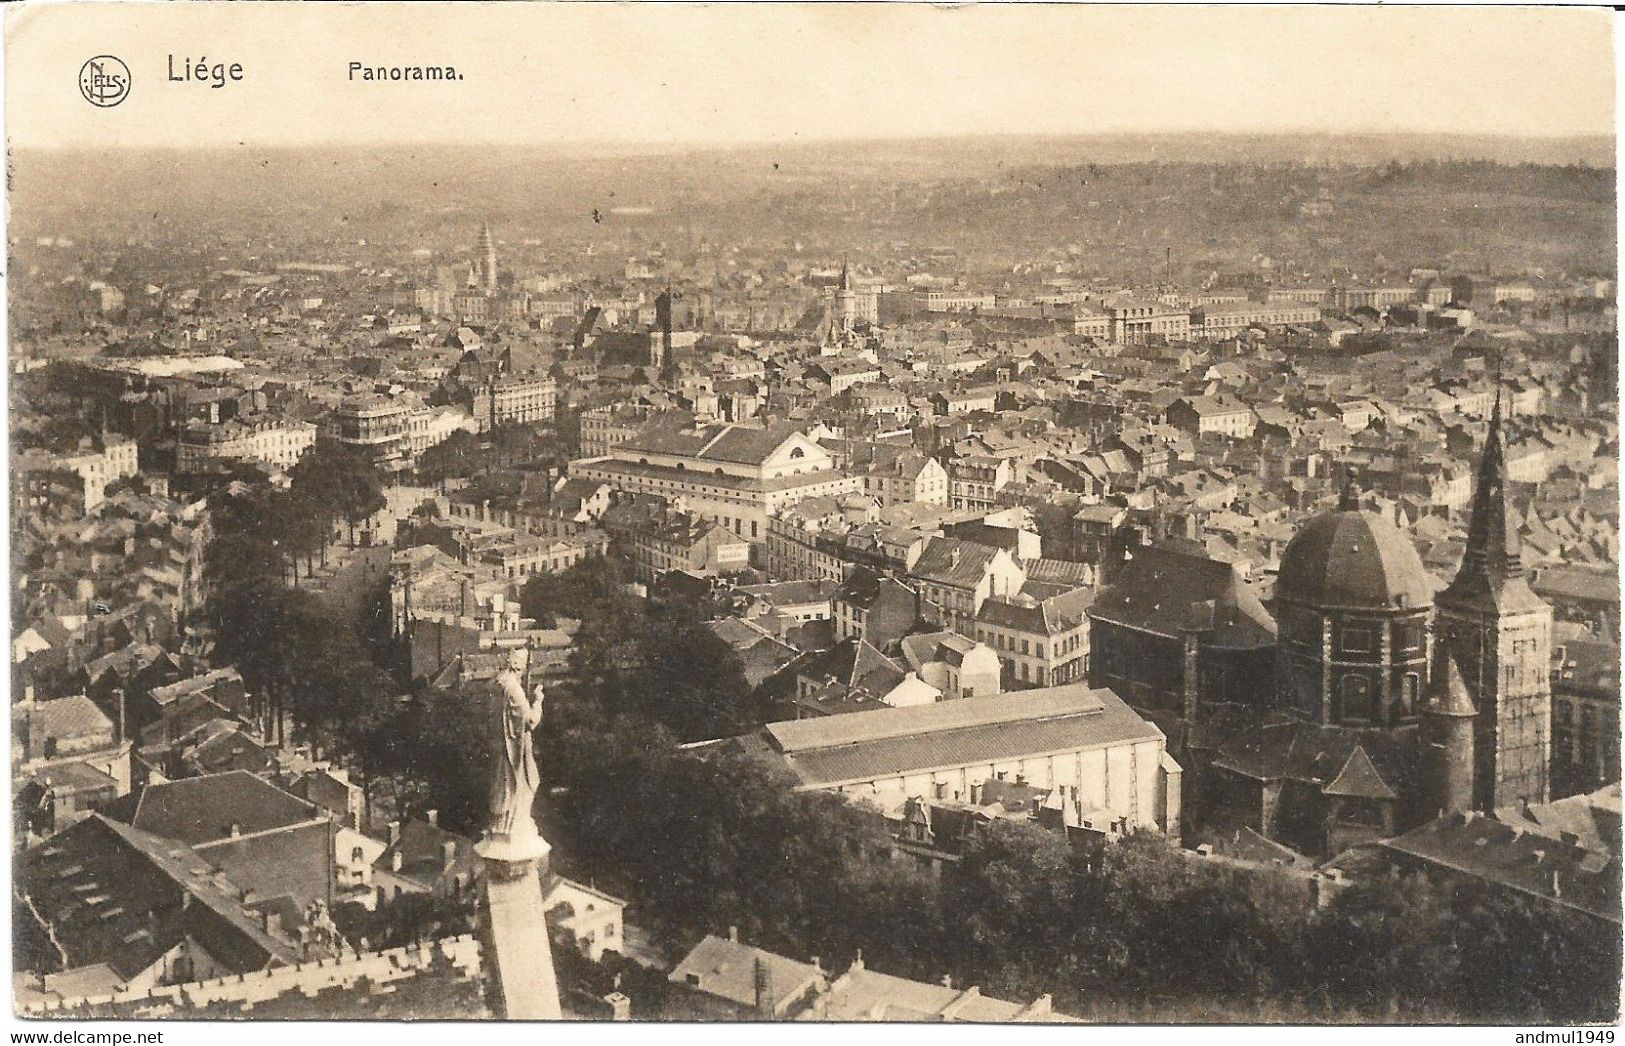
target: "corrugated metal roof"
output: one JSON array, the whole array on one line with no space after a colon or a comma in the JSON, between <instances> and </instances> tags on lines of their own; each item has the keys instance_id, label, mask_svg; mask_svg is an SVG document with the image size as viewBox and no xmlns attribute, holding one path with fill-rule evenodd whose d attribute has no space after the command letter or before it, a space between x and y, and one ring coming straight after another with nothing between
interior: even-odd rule
<instances>
[{"instance_id":1,"label":"corrugated metal roof","mask_svg":"<svg viewBox=\"0 0 1625 1046\"><path fill-rule=\"evenodd\" d=\"M884 710L859 717L830 717L818 720L787 721L769 724L765 728L778 748L786 753L923 733L1098 712L1105 708L1103 697L1111 691L1091 689L1087 684L1078 683L1023 692L976 697L924 706Z\"/></svg>"},{"instance_id":2,"label":"corrugated metal roof","mask_svg":"<svg viewBox=\"0 0 1625 1046\"><path fill-rule=\"evenodd\" d=\"M932 705L870 711L815 720L769 725L767 731L788 765L807 786L822 787L955 766L986 764L1053 753L1163 738L1161 731L1128 708L1112 691L1076 684L1043 690L942 702Z\"/></svg>"}]
</instances>

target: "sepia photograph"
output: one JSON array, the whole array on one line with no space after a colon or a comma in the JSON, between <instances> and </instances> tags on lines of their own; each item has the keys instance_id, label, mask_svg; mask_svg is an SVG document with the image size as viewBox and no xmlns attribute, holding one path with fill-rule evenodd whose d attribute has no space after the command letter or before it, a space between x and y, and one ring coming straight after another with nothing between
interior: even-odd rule
<instances>
[{"instance_id":1,"label":"sepia photograph","mask_svg":"<svg viewBox=\"0 0 1625 1046\"><path fill-rule=\"evenodd\" d=\"M23 3L4 11L6 433L10 482L11 1042L181 1044L195 1022L441 1022L1089 1024L1086 1034L1133 1035L1147 1025L1496 1027L1498 1042L1614 1043L1622 962L1616 12L1586 7L1012 3ZM403 1028L283 1029L339 1042Z\"/></svg>"}]
</instances>

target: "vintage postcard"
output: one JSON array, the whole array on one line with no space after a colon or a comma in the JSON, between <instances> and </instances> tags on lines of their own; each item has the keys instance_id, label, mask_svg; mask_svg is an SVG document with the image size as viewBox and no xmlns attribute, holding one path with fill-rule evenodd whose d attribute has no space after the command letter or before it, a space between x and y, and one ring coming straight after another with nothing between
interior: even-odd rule
<instances>
[{"instance_id":1,"label":"vintage postcard","mask_svg":"<svg viewBox=\"0 0 1625 1046\"><path fill-rule=\"evenodd\" d=\"M5 11L6 308L10 508L12 1026L51 1042L142 1044L189 1021L921 1022L1147 1025L1518 1025L1522 1042L1612 1043L1621 978L1620 535L1614 13L1594 8L854 3L22 3ZM85 1039L90 1020L131 1022L131 1038Z\"/></svg>"}]
</instances>

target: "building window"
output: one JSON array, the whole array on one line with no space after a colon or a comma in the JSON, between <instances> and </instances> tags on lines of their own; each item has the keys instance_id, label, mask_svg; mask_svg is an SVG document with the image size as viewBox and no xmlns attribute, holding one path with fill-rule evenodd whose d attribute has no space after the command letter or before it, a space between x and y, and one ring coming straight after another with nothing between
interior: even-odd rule
<instances>
[{"instance_id":1,"label":"building window","mask_svg":"<svg viewBox=\"0 0 1625 1046\"><path fill-rule=\"evenodd\" d=\"M1370 722L1374 717L1374 711L1370 681L1361 675L1350 675L1344 677L1341 683L1340 718L1346 722Z\"/></svg>"},{"instance_id":2,"label":"building window","mask_svg":"<svg viewBox=\"0 0 1625 1046\"><path fill-rule=\"evenodd\" d=\"M1341 633L1340 641L1343 651L1351 653L1369 653L1372 649L1372 634L1370 630L1365 628L1344 628Z\"/></svg>"},{"instance_id":3,"label":"building window","mask_svg":"<svg viewBox=\"0 0 1625 1046\"><path fill-rule=\"evenodd\" d=\"M1420 682L1419 675L1415 673L1407 673L1403 678L1399 705L1397 711L1399 718L1410 718L1416 714Z\"/></svg>"}]
</instances>

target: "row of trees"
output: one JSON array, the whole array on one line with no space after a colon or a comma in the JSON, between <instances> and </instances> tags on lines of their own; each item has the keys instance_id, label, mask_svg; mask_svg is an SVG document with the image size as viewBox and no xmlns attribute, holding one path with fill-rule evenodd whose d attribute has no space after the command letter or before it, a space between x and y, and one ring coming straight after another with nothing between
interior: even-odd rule
<instances>
[{"instance_id":1,"label":"row of trees","mask_svg":"<svg viewBox=\"0 0 1625 1046\"><path fill-rule=\"evenodd\" d=\"M309 577L318 562L323 564L343 522L354 538L354 529L385 506L382 481L368 459L357 451L336 444L307 451L290 472L290 485L285 489L273 487L259 469L246 466L212 501L215 536L207 562L214 585L224 588L248 582L281 581L297 584L301 564Z\"/></svg>"},{"instance_id":2,"label":"row of trees","mask_svg":"<svg viewBox=\"0 0 1625 1046\"><path fill-rule=\"evenodd\" d=\"M317 561L325 562L341 522L353 528L383 506L382 484L367 460L343 449L323 449L307 453L294 468L290 486L282 490L249 473L237 478L211 499L214 535L207 553L206 569L211 585L207 612L218 661L237 665L253 697L262 735L274 743L310 744L316 751L354 757L369 783L379 740L397 709L397 684L373 658L358 622L339 620L315 594L297 587L302 564L307 577Z\"/></svg>"},{"instance_id":3,"label":"row of trees","mask_svg":"<svg viewBox=\"0 0 1625 1046\"><path fill-rule=\"evenodd\" d=\"M425 450L420 457L417 468L418 477L427 483L442 484L453 479L467 479L490 471L494 467L500 469L522 466L537 466L562 473L568 461L568 450L560 437L552 431L532 425L507 423L496 426L484 439L467 430L458 430L438 444Z\"/></svg>"}]
</instances>

